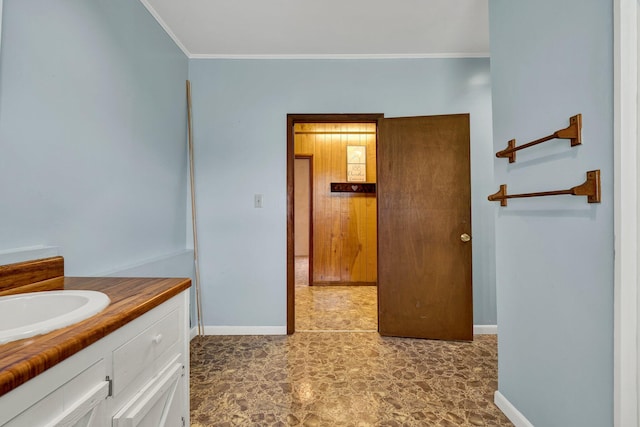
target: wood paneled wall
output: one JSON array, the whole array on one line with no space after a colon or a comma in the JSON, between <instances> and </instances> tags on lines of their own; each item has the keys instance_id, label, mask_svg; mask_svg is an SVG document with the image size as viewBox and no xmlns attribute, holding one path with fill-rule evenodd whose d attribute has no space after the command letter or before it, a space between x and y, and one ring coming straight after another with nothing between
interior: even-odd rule
<instances>
[{"instance_id":1,"label":"wood paneled wall","mask_svg":"<svg viewBox=\"0 0 640 427\"><path fill-rule=\"evenodd\" d=\"M375 284L377 280L377 239L376 198L375 194L352 193L330 193L330 182L346 182L347 165L346 146L351 145L366 145L367 163L366 170L367 182L376 183L376 124L371 123L349 124L345 123L323 124L298 123L294 129L295 134L294 147L296 155L313 155L313 284Z\"/></svg>"},{"instance_id":2,"label":"wood paneled wall","mask_svg":"<svg viewBox=\"0 0 640 427\"><path fill-rule=\"evenodd\" d=\"M294 164L294 174L295 190L294 197L295 201L294 208L295 216L294 231L295 235L294 252L294 256L309 256L310 252L311 210L311 182L310 175L313 170L310 164L312 158L307 157L301 158L296 156Z\"/></svg>"}]
</instances>

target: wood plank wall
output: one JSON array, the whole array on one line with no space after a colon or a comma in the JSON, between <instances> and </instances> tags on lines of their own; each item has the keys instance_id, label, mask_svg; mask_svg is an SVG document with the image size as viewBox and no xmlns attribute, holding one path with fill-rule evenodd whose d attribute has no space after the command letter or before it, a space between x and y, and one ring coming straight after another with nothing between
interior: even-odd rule
<instances>
[{"instance_id":1,"label":"wood plank wall","mask_svg":"<svg viewBox=\"0 0 640 427\"><path fill-rule=\"evenodd\" d=\"M313 155L313 276L312 281L314 285L330 284L337 285L375 285L377 280L377 239L376 194L348 193L330 193L330 182L346 182L346 146L351 145L366 145L367 163L366 168L367 182L376 183L376 124L372 123L351 124L347 123L297 123L295 127L294 151L296 155Z\"/></svg>"}]
</instances>

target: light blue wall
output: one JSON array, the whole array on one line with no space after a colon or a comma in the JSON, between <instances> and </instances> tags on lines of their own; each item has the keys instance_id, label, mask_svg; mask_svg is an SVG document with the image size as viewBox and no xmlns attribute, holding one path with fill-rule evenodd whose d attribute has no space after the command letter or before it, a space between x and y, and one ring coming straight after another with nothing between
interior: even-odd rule
<instances>
[{"instance_id":1,"label":"light blue wall","mask_svg":"<svg viewBox=\"0 0 640 427\"><path fill-rule=\"evenodd\" d=\"M144 260L135 264L127 266L123 266L107 271L96 272L96 276L127 277L165 277L190 278L192 282L192 286L189 290L191 303L190 306L190 326L194 327L197 323L195 299L195 282L194 253L193 249L182 249L182 250L151 259Z\"/></svg>"},{"instance_id":2,"label":"light blue wall","mask_svg":"<svg viewBox=\"0 0 640 427\"><path fill-rule=\"evenodd\" d=\"M484 199L493 186L491 107L488 58L469 59L381 60L190 60L190 77L193 89L200 268L202 277L204 324L211 326L285 326L286 319L286 113L383 113L388 117L471 112L471 134L473 227L474 315L476 324L495 324L493 208ZM253 208L253 196L256 192L264 195L264 209Z\"/></svg>"},{"instance_id":3,"label":"light blue wall","mask_svg":"<svg viewBox=\"0 0 640 427\"><path fill-rule=\"evenodd\" d=\"M511 193L561 189L582 183L588 170L600 169L602 174L602 204L587 204L585 198L568 196L510 201L508 207L496 207L496 259L499 338L499 390L533 425L548 427L558 426L605 427L613 423L613 164L613 35L612 0L490 0L494 136L494 151L504 148L509 139L516 138L521 143L541 137L568 125L569 117L581 112L583 117L583 146L571 149L567 140L559 140L520 152L516 163L509 165L505 159L495 159L496 185L506 183Z\"/></svg>"},{"instance_id":4,"label":"light blue wall","mask_svg":"<svg viewBox=\"0 0 640 427\"><path fill-rule=\"evenodd\" d=\"M39 245L57 246L65 258L67 275L82 275L117 269L185 249L186 197L186 110L184 85L188 74L188 60L138 0L4 0L0 72L0 251Z\"/></svg>"}]
</instances>

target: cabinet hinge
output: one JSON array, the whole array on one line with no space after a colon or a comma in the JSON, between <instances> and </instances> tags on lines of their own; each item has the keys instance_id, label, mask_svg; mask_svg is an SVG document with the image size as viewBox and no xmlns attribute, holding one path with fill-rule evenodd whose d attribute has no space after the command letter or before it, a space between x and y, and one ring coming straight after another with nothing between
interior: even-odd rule
<instances>
[{"instance_id":1,"label":"cabinet hinge","mask_svg":"<svg viewBox=\"0 0 640 427\"><path fill-rule=\"evenodd\" d=\"M182 423L182 427L185 427L185 418L183 417L181 417Z\"/></svg>"},{"instance_id":2,"label":"cabinet hinge","mask_svg":"<svg viewBox=\"0 0 640 427\"><path fill-rule=\"evenodd\" d=\"M185 365L182 365L182 372L181 376L184 377L185 375Z\"/></svg>"},{"instance_id":3,"label":"cabinet hinge","mask_svg":"<svg viewBox=\"0 0 640 427\"><path fill-rule=\"evenodd\" d=\"M105 381L107 381L109 383L108 388L108 397L112 397L113 395L113 380L108 376L106 376Z\"/></svg>"}]
</instances>

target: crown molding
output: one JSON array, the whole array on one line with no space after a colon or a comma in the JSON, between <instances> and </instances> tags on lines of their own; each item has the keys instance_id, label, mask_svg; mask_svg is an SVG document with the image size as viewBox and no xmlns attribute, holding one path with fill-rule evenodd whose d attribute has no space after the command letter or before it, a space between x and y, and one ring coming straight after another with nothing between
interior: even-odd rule
<instances>
[{"instance_id":1,"label":"crown molding","mask_svg":"<svg viewBox=\"0 0 640 427\"><path fill-rule=\"evenodd\" d=\"M173 31L169 26L162 18L159 13L155 10L148 0L140 0L140 1L159 24L174 42L178 47L187 57L187 58L191 58L191 54L188 50Z\"/></svg>"}]
</instances>

